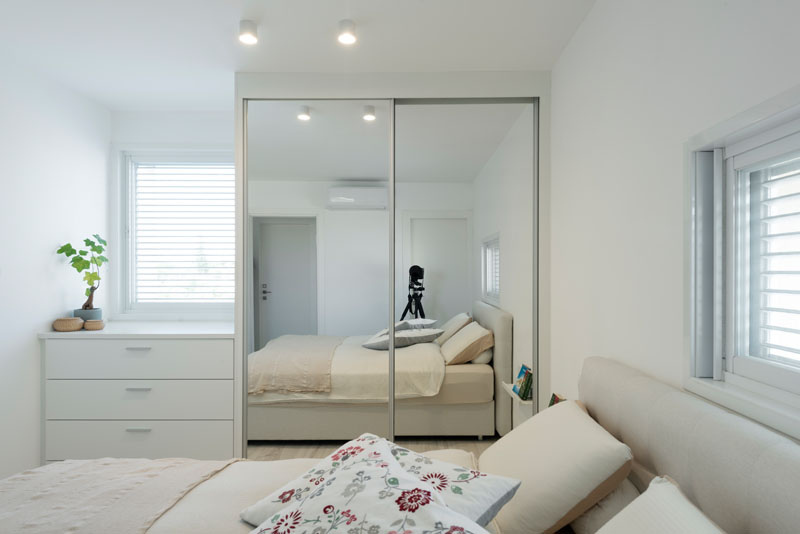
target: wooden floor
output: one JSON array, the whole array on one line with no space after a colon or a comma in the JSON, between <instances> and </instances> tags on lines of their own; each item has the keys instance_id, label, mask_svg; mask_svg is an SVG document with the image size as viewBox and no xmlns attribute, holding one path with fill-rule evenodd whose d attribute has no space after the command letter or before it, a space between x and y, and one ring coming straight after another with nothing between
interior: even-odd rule
<instances>
[{"instance_id":1,"label":"wooden floor","mask_svg":"<svg viewBox=\"0 0 800 534\"><path fill-rule=\"evenodd\" d=\"M247 449L248 458L252 460L278 460L298 458L322 458L335 451L342 442L332 441L249 441ZM462 449L472 453L477 457L487 448L496 441L496 438L485 438L481 441L476 438L452 439L428 438L401 438L394 440L400 445L416 452L423 452L441 449Z\"/></svg>"}]
</instances>

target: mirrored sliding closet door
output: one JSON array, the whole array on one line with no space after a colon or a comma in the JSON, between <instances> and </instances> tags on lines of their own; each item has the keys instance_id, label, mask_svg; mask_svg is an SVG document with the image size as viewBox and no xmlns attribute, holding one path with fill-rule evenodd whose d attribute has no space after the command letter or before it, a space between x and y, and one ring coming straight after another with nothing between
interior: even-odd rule
<instances>
[{"instance_id":1,"label":"mirrored sliding closet door","mask_svg":"<svg viewBox=\"0 0 800 534\"><path fill-rule=\"evenodd\" d=\"M246 109L246 188L248 205L245 344L248 352L247 437L249 443L294 445L299 441L347 440L366 432L389 436L389 364L388 337L391 277L390 195L391 103L387 100L250 100Z\"/></svg>"},{"instance_id":2,"label":"mirrored sliding closet door","mask_svg":"<svg viewBox=\"0 0 800 534\"><path fill-rule=\"evenodd\" d=\"M395 111L396 212L395 221L395 312L398 320L395 359L395 435L461 440L502 435L532 414L536 385L533 358L535 100L531 99L397 100ZM523 370L517 388L522 397L513 390L519 371ZM525 369L532 371L525 380Z\"/></svg>"}]
</instances>

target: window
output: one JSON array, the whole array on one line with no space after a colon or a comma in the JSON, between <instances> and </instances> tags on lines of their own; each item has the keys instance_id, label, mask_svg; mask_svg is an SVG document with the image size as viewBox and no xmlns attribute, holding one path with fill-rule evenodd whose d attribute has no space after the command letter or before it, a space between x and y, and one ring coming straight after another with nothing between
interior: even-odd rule
<instances>
[{"instance_id":1,"label":"window","mask_svg":"<svg viewBox=\"0 0 800 534\"><path fill-rule=\"evenodd\" d=\"M499 305L500 293L500 245L499 236L495 235L484 240L482 247L482 297L488 301Z\"/></svg>"},{"instance_id":2,"label":"window","mask_svg":"<svg viewBox=\"0 0 800 534\"><path fill-rule=\"evenodd\" d=\"M701 382L689 380L688 388L796 437L800 437L800 119L787 120L770 119L771 129L747 130L747 135L732 134L717 142L712 150L699 150L693 153L692 207L693 211L692 256L692 356L691 376ZM715 394L711 389L714 382L727 384ZM730 404L726 399L738 395Z\"/></svg>"},{"instance_id":3,"label":"window","mask_svg":"<svg viewBox=\"0 0 800 534\"><path fill-rule=\"evenodd\" d=\"M232 311L235 289L235 172L229 156L190 153L165 155L124 154L125 180L123 198L126 218L122 238L124 244L123 313L185 313L194 315Z\"/></svg>"}]
</instances>

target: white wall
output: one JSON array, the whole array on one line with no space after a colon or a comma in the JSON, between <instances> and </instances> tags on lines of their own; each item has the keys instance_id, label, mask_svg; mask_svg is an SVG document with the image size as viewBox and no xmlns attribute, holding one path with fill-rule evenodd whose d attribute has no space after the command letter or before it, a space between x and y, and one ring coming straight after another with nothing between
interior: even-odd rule
<instances>
[{"instance_id":1,"label":"white wall","mask_svg":"<svg viewBox=\"0 0 800 534\"><path fill-rule=\"evenodd\" d=\"M318 215L317 234L322 245L318 259L322 268L318 304L321 310L319 318L320 335L364 335L385 328L388 321L388 295L386 284L389 274L389 253L388 246L389 224L389 211L350 211L325 209L330 182L280 181L266 181L254 179L248 182L249 211L252 216L277 215ZM397 183L397 208L399 213L405 210L470 210L472 203L471 184L449 183ZM406 275L403 275L399 296L405 306Z\"/></svg>"},{"instance_id":2,"label":"white wall","mask_svg":"<svg viewBox=\"0 0 800 534\"><path fill-rule=\"evenodd\" d=\"M232 112L200 111L115 111L113 115L112 141L119 145L218 145L233 148L234 142L234 116Z\"/></svg>"},{"instance_id":3,"label":"white wall","mask_svg":"<svg viewBox=\"0 0 800 534\"><path fill-rule=\"evenodd\" d=\"M0 478L40 464L40 353L37 332L48 330L53 320L80 306L85 299L82 278L54 253L61 244L79 241L95 233L107 236L106 195L110 134L110 116L106 110L86 99L47 81L14 69L4 68L0 92L0 158L3 174L0 200L0 247L5 257L0 266L0 293L3 305L0 315L0 337L3 341L0 355ZM94 304L104 306L107 292L101 286Z\"/></svg>"},{"instance_id":4,"label":"white wall","mask_svg":"<svg viewBox=\"0 0 800 534\"><path fill-rule=\"evenodd\" d=\"M582 359L600 354L618 359L670 383L680 385L688 365L685 296L687 289L684 249L685 189L683 143L691 136L800 83L796 22L800 16L800 3L775 0L760 2L737 0L598 0L555 66L552 77L552 293L551 298L552 390L575 398Z\"/></svg>"},{"instance_id":5,"label":"white wall","mask_svg":"<svg viewBox=\"0 0 800 534\"><path fill-rule=\"evenodd\" d=\"M532 368L533 344L533 331L528 325L533 324L533 244L532 235L534 215L533 200L533 104L526 107L475 181L474 234L475 270L474 291L477 299L481 294L481 279L480 252L483 239L499 233L501 253L501 284L500 307L514 316L513 367L515 375L523 363ZM515 407L514 420L516 425L532 413L517 413Z\"/></svg>"}]
</instances>

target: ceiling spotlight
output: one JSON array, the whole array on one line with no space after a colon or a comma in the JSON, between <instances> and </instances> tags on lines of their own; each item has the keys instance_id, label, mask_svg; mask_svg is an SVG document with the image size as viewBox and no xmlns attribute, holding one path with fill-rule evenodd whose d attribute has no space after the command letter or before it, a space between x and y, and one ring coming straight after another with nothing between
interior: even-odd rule
<instances>
[{"instance_id":1,"label":"ceiling spotlight","mask_svg":"<svg viewBox=\"0 0 800 534\"><path fill-rule=\"evenodd\" d=\"M309 121L311 117L310 115L310 111L309 107L305 106L304 106L302 107L301 107L297 116L298 119L302 121Z\"/></svg>"},{"instance_id":2,"label":"ceiling spotlight","mask_svg":"<svg viewBox=\"0 0 800 534\"><path fill-rule=\"evenodd\" d=\"M357 40L355 33L355 25L353 21L349 19L344 19L339 21L339 30L338 41L342 44L346 45L350 45L354 44Z\"/></svg>"},{"instance_id":3,"label":"ceiling spotlight","mask_svg":"<svg viewBox=\"0 0 800 534\"><path fill-rule=\"evenodd\" d=\"M243 44L252 45L256 44L258 41L257 30L257 26L255 22L251 20L241 20L240 23L239 35L239 39Z\"/></svg>"},{"instance_id":4,"label":"ceiling spotlight","mask_svg":"<svg viewBox=\"0 0 800 534\"><path fill-rule=\"evenodd\" d=\"M375 107L371 105L366 105L365 107L364 105L363 115L363 119L366 121L372 121L376 120Z\"/></svg>"}]
</instances>

